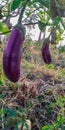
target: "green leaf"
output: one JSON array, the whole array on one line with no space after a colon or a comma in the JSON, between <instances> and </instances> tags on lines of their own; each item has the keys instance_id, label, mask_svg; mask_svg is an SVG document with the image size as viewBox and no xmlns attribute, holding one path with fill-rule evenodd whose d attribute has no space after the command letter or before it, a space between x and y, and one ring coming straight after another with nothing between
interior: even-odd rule
<instances>
[{"instance_id":1,"label":"green leaf","mask_svg":"<svg viewBox=\"0 0 65 130\"><path fill-rule=\"evenodd\" d=\"M46 23L44 23L40 21L38 23L39 28L43 33L45 31L46 27Z\"/></svg>"},{"instance_id":2,"label":"green leaf","mask_svg":"<svg viewBox=\"0 0 65 130\"><path fill-rule=\"evenodd\" d=\"M4 32L2 33L9 31L9 29L6 24L1 22L0 25L0 32ZM7 33L7 35L8 35L8 34Z\"/></svg>"},{"instance_id":3,"label":"green leaf","mask_svg":"<svg viewBox=\"0 0 65 130\"><path fill-rule=\"evenodd\" d=\"M57 117L57 121L60 122L61 122L62 118L62 115L60 115Z\"/></svg>"},{"instance_id":4,"label":"green leaf","mask_svg":"<svg viewBox=\"0 0 65 130\"><path fill-rule=\"evenodd\" d=\"M62 130L65 130L65 125L63 125L62 128Z\"/></svg>"},{"instance_id":5,"label":"green leaf","mask_svg":"<svg viewBox=\"0 0 65 130\"><path fill-rule=\"evenodd\" d=\"M40 3L44 5L45 7L49 8L50 6L50 0L40 0Z\"/></svg>"},{"instance_id":6,"label":"green leaf","mask_svg":"<svg viewBox=\"0 0 65 130\"><path fill-rule=\"evenodd\" d=\"M59 23L59 21L61 21L60 17L56 17L56 19L55 17L53 21L54 25L55 25Z\"/></svg>"},{"instance_id":7,"label":"green leaf","mask_svg":"<svg viewBox=\"0 0 65 130\"><path fill-rule=\"evenodd\" d=\"M50 64L45 66L49 69L54 69L55 65L54 67L54 64Z\"/></svg>"},{"instance_id":8,"label":"green leaf","mask_svg":"<svg viewBox=\"0 0 65 130\"><path fill-rule=\"evenodd\" d=\"M0 109L0 115L4 115L4 113L3 109Z\"/></svg>"},{"instance_id":9,"label":"green leaf","mask_svg":"<svg viewBox=\"0 0 65 130\"><path fill-rule=\"evenodd\" d=\"M11 5L11 11L13 11L18 8L21 2L21 0L14 0Z\"/></svg>"},{"instance_id":10,"label":"green leaf","mask_svg":"<svg viewBox=\"0 0 65 130\"><path fill-rule=\"evenodd\" d=\"M60 54L64 52L65 52L65 47L64 46L60 46L62 47L59 47L59 54Z\"/></svg>"},{"instance_id":11,"label":"green leaf","mask_svg":"<svg viewBox=\"0 0 65 130\"><path fill-rule=\"evenodd\" d=\"M17 116L17 115L16 111L12 108L13 109L7 109L9 108L5 109L4 112L9 116L7 117L12 117L12 118Z\"/></svg>"},{"instance_id":12,"label":"green leaf","mask_svg":"<svg viewBox=\"0 0 65 130\"><path fill-rule=\"evenodd\" d=\"M42 127L42 130L51 130L52 127L53 126L50 125Z\"/></svg>"},{"instance_id":13,"label":"green leaf","mask_svg":"<svg viewBox=\"0 0 65 130\"><path fill-rule=\"evenodd\" d=\"M3 83L1 79L0 80L0 85L3 85Z\"/></svg>"}]
</instances>

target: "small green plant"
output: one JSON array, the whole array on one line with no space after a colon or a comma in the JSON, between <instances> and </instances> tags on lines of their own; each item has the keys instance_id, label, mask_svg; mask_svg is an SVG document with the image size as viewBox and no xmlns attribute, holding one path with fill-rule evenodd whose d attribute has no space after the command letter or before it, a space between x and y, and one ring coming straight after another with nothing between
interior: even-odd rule
<instances>
[{"instance_id":1,"label":"small green plant","mask_svg":"<svg viewBox=\"0 0 65 130\"><path fill-rule=\"evenodd\" d=\"M46 65L45 64L46 68L50 69L54 69L55 65L54 67L54 64L50 63L52 64Z\"/></svg>"},{"instance_id":2,"label":"small green plant","mask_svg":"<svg viewBox=\"0 0 65 130\"><path fill-rule=\"evenodd\" d=\"M59 46L59 54L63 53L64 51L65 53L65 46L61 46L60 48Z\"/></svg>"},{"instance_id":3,"label":"small green plant","mask_svg":"<svg viewBox=\"0 0 65 130\"><path fill-rule=\"evenodd\" d=\"M7 129L11 129L11 128L15 130L19 130L20 127L20 129L23 128L25 125L26 129L26 130L30 130L28 128L28 124L26 123L30 120L27 119L27 115L30 109L30 105L29 104L28 108L24 109L26 108L21 108L19 105L17 111L15 108L11 108L5 107L7 108L2 107L0 110L0 121L1 119L0 124L0 129L1 127L2 125L3 127L1 128L4 128L4 130Z\"/></svg>"},{"instance_id":4,"label":"small green plant","mask_svg":"<svg viewBox=\"0 0 65 130\"><path fill-rule=\"evenodd\" d=\"M65 127L64 122L65 124L65 119L64 114L65 116L64 108L65 102L64 104L65 100L65 96L63 97L59 96L55 104L56 106L60 108L57 118L57 119L54 123L50 124L52 125L48 124L43 127L42 126L42 130L64 130ZM50 108L51 108L51 107L50 106ZM48 107L48 109L49 109L49 108Z\"/></svg>"},{"instance_id":5,"label":"small green plant","mask_svg":"<svg viewBox=\"0 0 65 130\"><path fill-rule=\"evenodd\" d=\"M64 116L63 118L62 115L60 115L56 118L58 119L51 125L49 124L43 127L42 126L42 130L63 130L65 127L64 126L65 120Z\"/></svg>"}]
</instances>

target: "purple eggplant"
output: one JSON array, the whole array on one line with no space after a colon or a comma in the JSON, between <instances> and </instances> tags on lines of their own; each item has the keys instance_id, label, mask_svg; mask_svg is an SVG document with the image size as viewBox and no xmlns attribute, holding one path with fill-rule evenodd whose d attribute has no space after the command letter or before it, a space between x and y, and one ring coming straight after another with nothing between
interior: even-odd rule
<instances>
[{"instance_id":1,"label":"purple eggplant","mask_svg":"<svg viewBox=\"0 0 65 130\"><path fill-rule=\"evenodd\" d=\"M42 55L43 59L46 64L50 64L51 62L51 55L49 49L49 43L45 43L44 45L43 43L42 50Z\"/></svg>"},{"instance_id":2,"label":"purple eggplant","mask_svg":"<svg viewBox=\"0 0 65 130\"><path fill-rule=\"evenodd\" d=\"M15 27L12 31L7 44L3 54L3 69L6 76L9 80L13 82L17 82L19 80L20 74L20 70L21 56L21 50L23 46L24 39L24 35L23 30L20 30L20 28Z\"/></svg>"}]
</instances>

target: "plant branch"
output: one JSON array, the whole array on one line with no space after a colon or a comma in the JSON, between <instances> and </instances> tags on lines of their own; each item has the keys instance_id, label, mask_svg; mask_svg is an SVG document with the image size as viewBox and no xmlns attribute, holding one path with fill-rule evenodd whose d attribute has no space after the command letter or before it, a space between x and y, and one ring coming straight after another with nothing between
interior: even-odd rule
<instances>
[{"instance_id":1,"label":"plant branch","mask_svg":"<svg viewBox=\"0 0 65 130\"><path fill-rule=\"evenodd\" d=\"M8 31L0 33L0 35L3 35L11 32L11 30Z\"/></svg>"},{"instance_id":2,"label":"plant branch","mask_svg":"<svg viewBox=\"0 0 65 130\"><path fill-rule=\"evenodd\" d=\"M18 21L19 24L21 24L21 22L23 15L24 12L28 2L30 1L28 0L26 0L26 2L22 10L21 11Z\"/></svg>"},{"instance_id":3,"label":"plant branch","mask_svg":"<svg viewBox=\"0 0 65 130\"><path fill-rule=\"evenodd\" d=\"M33 22L35 23L31 22L23 25L34 25L39 23L37 22Z\"/></svg>"},{"instance_id":4,"label":"plant branch","mask_svg":"<svg viewBox=\"0 0 65 130\"><path fill-rule=\"evenodd\" d=\"M29 25L33 25L38 24L38 22L32 23L34 22L29 22L31 23L24 24L25 26ZM0 33L0 35L3 35L11 32L11 30L8 31Z\"/></svg>"}]
</instances>

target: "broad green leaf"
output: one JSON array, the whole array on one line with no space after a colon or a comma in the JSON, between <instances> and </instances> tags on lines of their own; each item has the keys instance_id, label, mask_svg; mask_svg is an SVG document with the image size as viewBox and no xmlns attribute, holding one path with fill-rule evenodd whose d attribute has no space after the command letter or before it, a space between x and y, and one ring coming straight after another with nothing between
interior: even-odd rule
<instances>
[{"instance_id":1,"label":"broad green leaf","mask_svg":"<svg viewBox=\"0 0 65 130\"><path fill-rule=\"evenodd\" d=\"M0 25L0 32L4 33L5 32L9 31L9 29L6 24L1 22ZM8 35L8 34L7 33L7 35Z\"/></svg>"},{"instance_id":2,"label":"broad green leaf","mask_svg":"<svg viewBox=\"0 0 65 130\"><path fill-rule=\"evenodd\" d=\"M50 0L40 0L39 2L45 6L45 7L49 8L50 6Z\"/></svg>"},{"instance_id":3,"label":"broad green leaf","mask_svg":"<svg viewBox=\"0 0 65 130\"><path fill-rule=\"evenodd\" d=\"M38 23L39 28L43 33L45 31L46 27L46 23L44 23L40 21Z\"/></svg>"},{"instance_id":4,"label":"broad green leaf","mask_svg":"<svg viewBox=\"0 0 65 130\"><path fill-rule=\"evenodd\" d=\"M57 26L61 20L61 18L59 17L57 17L53 19L53 25Z\"/></svg>"},{"instance_id":5,"label":"broad green leaf","mask_svg":"<svg viewBox=\"0 0 65 130\"><path fill-rule=\"evenodd\" d=\"M14 0L11 5L11 11L13 11L18 8L21 2L21 0Z\"/></svg>"}]
</instances>

